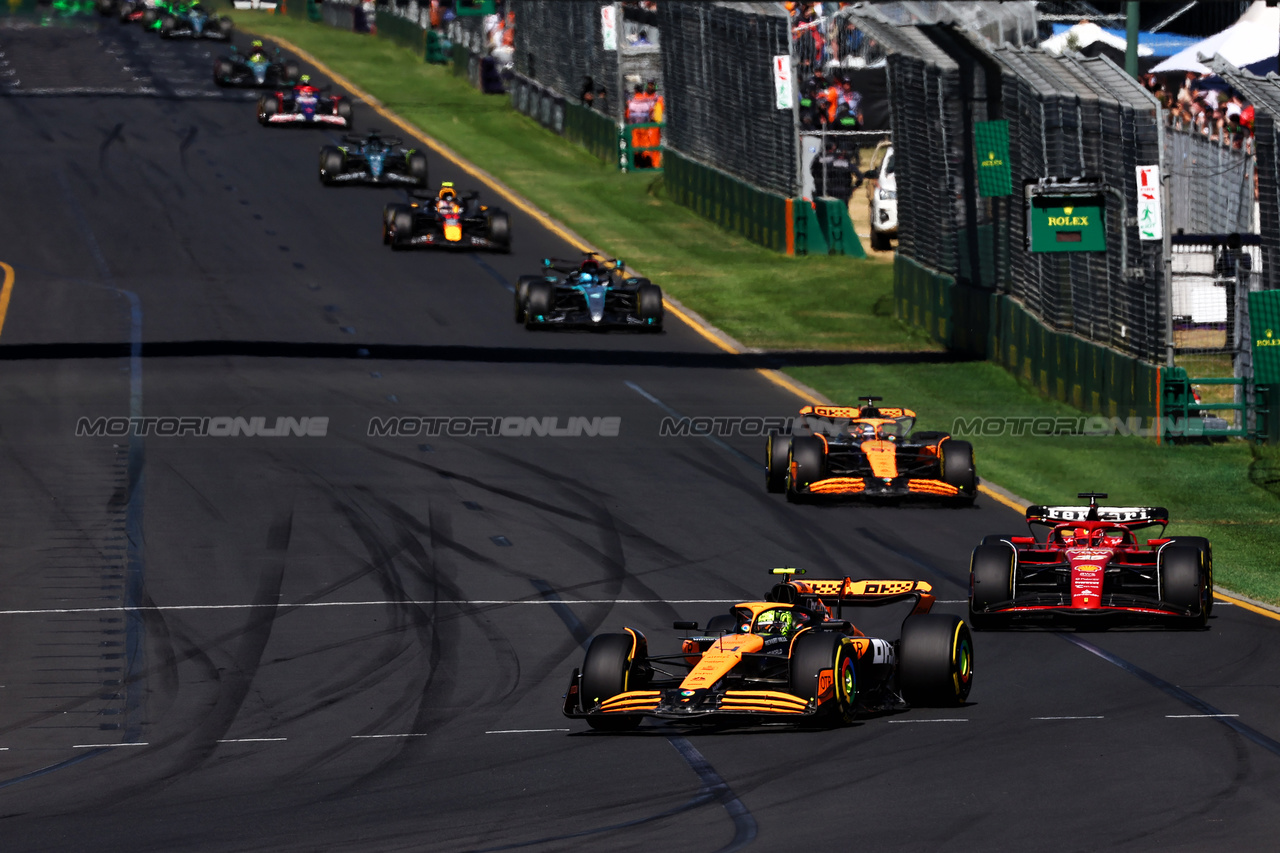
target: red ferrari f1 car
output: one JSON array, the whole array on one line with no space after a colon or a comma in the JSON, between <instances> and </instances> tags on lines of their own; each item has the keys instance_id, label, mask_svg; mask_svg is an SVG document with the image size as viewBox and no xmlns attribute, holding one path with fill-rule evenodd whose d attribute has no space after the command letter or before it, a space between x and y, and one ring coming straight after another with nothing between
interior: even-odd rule
<instances>
[{"instance_id":1,"label":"red ferrari f1 car","mask_svg":"<svg viewBox=\"0 0 1280 853\"><path fill-rule=\"evenodd\" d=\"M696 632L683 638L680 653L650 656L645 635L633 628L592 638L581 669L574 669L562 707L566 717L584 718L593 729L632 730L647 716L685 723L757 722L767 718L840 724L862 714L898 710L906 704L937 707L963 704L970 691L973 674L973 649L970 631L960 617L928 613L934 601L929 583L913 580L798 580L791 577L800 570L785 568L771 571L790 577L772 588L764 601L744 602L711 619L700 633L696 622L675 622L675 629ZM843 618L844 607L877 607L899 602L913 602L897 640L869 637Z\"/></svg>"},{"instance_id":2,"label":"red ferrari f1 car","mask_svg":"<svg viewBox=\"0 0 1280 853\"><path fill-rule=\"evenodd\" d=\"M1102 507L1096 502L1108 496L1102 493L1082 493L1077 496L1090 502L1087 506L1030 506L1025 517L1033 535L1038 527L1048 527L1047 536L987 536L972 554L968 622L977 630L1001 627L1020 621L1101 619L1154 621L1189 628L1204 628L1213 606L1213 563L1210 542L1203 537L1163 537L1169 514L1164 507ZM1159 525L1160 536L1139 544L1134 531Z\"/></svg>"}]
</instances>

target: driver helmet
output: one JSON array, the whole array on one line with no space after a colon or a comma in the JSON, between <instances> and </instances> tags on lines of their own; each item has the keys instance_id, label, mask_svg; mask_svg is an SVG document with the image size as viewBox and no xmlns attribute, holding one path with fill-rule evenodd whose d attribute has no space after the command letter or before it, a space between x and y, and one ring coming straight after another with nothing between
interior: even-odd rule
<instances>
[{"instance_id":1,"label":"driver helmet","mask_svg":"<svg viewBox=\"0 0 1280 853\"><path fill-rule=\"evenodd\" d=\"M1076 545L1081 547L1088 546L1090 542L1090 531L1086 528L1076 528L1074 532L1074 541Z\"/></svg>"},{"instance_id":2,"label":"driver helmet","mask_svg":"<svg viewBox=\"0 0 1280 853\"><path fill-rule=\"evenodd\" d=\"M304 74L299 77L299 85L304 86L309 86L311 81L310 75Z\"/></svg>"},{"instance_id":3,"label":"driver helmet","mask_svg":"<svg viewBox=\"0 0 1280 853\"><path fill-rule=\"evenodd\" d=\"M877 436L877 432L876 427L872 424L863 424L858 428L859 436L862 440L874 440Z\"/></svg>"},{"instance_id":4,"label":"driver helmet","mask_svg":"<svg viewBox=\"0 0 1280 853\"><path fill-rule=\"evenodd\" d=\"M452 182L443 182L438 194L438 198L442 200L455 200L457 195Z\"/></svg>"},{"instance_id":5,"label":"driver helmet","mask_svg":"<svg viewBox=\"0 0 1280 853\"><path fill-rule=\"evenodd\" d=\"M255 40L251 42L251 47L256 50L261 50L263 47L263 42L260 40Z\"/></svg>"},{"instance_id":6,"label":"driver helmet","mask_svg":"<svg viewBox=\"0 0 1280 853\"><path fill-rule=\"evenodd\" d=\"M793 615L789 609L775 608L762 613L757 621L757 632L764 634L788 634L793 626Z\"/></svg>"}]
</instances>

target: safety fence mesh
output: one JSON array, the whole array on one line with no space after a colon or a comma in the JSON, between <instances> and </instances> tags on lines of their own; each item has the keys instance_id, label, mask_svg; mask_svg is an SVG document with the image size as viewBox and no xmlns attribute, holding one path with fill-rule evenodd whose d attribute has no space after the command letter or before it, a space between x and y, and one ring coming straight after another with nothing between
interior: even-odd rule
<instances>
[{"instance_id":1,"label":"safety fence mesh","mask_svg":"<svg viewBox=\"0 0 1280 853\"><path fill-rule=\"evenodd\" d=\"M1262 269L1259 283L1263 289L1280 289L1280 137L1280 80L1274 74L1262 77L1224 65L1215 69L1255 107L1254 145L1257 175L1258 230L1261 236L1261 255Z\"/></svg>"},{"instance_id":2,"label":"safety fence mesh","mask_svg":"<svg viewBox=\"0 0 1280 853\"><path fill-rule=\"evenodd\" d=\"M715 167L758 188L790 197L799 193L797 150L793 110L777 108L773 76L773 57L790 55L790 21L780 3L708 3L663 1L657 7L667 102L666 145L687 158Z\"/></svg>"},{"instance_id":3,"label":"safety fence mesh","mask_svg":"<svg viewBox=\"0 0 1280 853\"><path fill-rule=\"evenodd\" d=\"M619 91L619 51L605 49L601 16L601 3L557 2L553 0L513 0L511 9L515 12L514 64L516 73L565 98L578 102L588 86L594 93L605 88L606 113L616 120L621 120L625 98Z\"/></svg>"},{"instance_id":4,"label":"safety fence mesh","mask_svg":"<svg viewBox=\"0 0 1280 853\"><path fill-rule=\"evenodd\" d=\"M1163 163L1170 177L1169 185L1171 227L1175 233L1228 235L1234 233L1245 234L1254 232L1254 157L1249 153L1210 141L1200 134L1171 128L1165 134Z\"/></svg>"}]
</instances>

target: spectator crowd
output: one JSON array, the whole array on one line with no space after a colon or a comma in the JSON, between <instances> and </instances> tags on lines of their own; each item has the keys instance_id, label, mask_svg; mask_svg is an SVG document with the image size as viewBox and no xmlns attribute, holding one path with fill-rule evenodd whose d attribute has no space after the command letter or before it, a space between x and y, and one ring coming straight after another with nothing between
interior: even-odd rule
<instances>
[{"instance_id":1,"label":"spectator crowd","mask_svg":"<svg viewBox=\"0 0 1280 853\"><path fill-rule=\"evenodd\" d=\"M1198 74L1189 71L1184 74L1146 75L1142 81L1164 107L1169 124L1174 128L1200 134L1211 141L1240 150L1253 152L1254 109L1217 74Z\"/></svg>"}]
</instances>

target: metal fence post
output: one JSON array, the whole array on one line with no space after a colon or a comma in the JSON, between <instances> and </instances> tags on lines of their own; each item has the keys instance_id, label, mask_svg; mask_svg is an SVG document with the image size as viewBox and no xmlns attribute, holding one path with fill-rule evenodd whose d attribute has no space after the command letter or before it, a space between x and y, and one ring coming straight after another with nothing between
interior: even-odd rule
<instances>
[{"instance_id":1,"label":"metal fence post","mask_svg":"<svg viewBox=\"0 0 1280 853\"><path fill-rule=\"evenodd\" d=\"M1173 286L1171 233L1172 229L1170 193L1172 187L1165 140L1166 131L1163 107L1156 105L1158 161L1161 175L1162 233L1162 270L1164 295L1165 367L1173 367L1175 351L1173 328Z\"/></svg>"}]
</instances>

